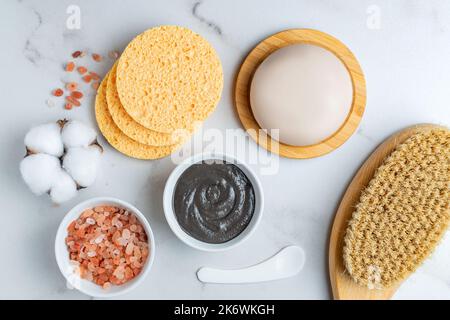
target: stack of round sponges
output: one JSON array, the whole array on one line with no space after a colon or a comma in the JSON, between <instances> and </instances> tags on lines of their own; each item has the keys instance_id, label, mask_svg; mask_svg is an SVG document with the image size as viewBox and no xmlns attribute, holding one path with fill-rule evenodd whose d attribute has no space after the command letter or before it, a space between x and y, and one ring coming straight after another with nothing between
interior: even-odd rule
<instances>
[{"instance_id":1,"label":"stack of round sponges","mask_svg":"<svg viewBox=\"0 0 450 320\"><path fill-rule=\"evenodd\" d=\"M201 36L188 29L176 26L161 26L146 31L131 41L119 59L102 82L98 90L96 100L96 116L99 127L107 141L119 151L129 156L141 159L155 159L164 157L175 151L192 133L197 125L211 114L219 102L223 86L223 75L220 60L212 46Z\"/></svg>"}]
</instances>

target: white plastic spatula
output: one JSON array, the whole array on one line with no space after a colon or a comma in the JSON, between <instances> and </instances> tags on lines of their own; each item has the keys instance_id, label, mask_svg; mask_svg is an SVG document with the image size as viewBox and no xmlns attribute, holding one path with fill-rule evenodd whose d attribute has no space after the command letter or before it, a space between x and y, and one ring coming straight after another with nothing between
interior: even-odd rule
<instances>
[{"instance_id":1,"label":"white plastic spatula","mask_svg":"<svg viewBox=\"0 0 450 320\"><path fill-rule=\"evenodd\" d=\"M242 269L227 270L204 267L200 268L197 273L197 277L201 282L208 283L233 284L253 283L269 281L291 277L300 272L303 267L305 260L305 255L303 250L297 246L289 246L286 247L270 258L258 264Z\"/></svg>"}]
</instances>

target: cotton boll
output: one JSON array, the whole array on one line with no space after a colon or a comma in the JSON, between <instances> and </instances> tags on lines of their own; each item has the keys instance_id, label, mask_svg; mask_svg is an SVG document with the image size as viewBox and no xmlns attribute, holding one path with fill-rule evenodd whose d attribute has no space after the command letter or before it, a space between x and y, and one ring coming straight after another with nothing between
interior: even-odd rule
<instances>
[{"instance_id":1,"label":"cotton boll","mask_svg":"<svg viewBox=\"0 0 450 320\"><path fill-rule=\"evenodd\" d=\"M28 156L21 161L20 166L20 171L23 179L33 193L40 195L49 191L53 184L56 180L61 169L59 159L53 156L46 154L41 153Z\"/></svg>"},{"instance_id":2,"label":"cotton boll","mask_svg":"<svg viewBox=\"0 0 450 320\"><path fill-rule=\"evenodd\" d=\"M24 141L26 148L33 153L44 153L58 157L63 156L64 148L61 136L61 126L57 123L50 123L33 127L26 135Z\"/></svg>"},{"instance_id":3,"label":"cotton boll","mask_svg":"<svg viewBox=\"0 0 450 320\"><path fill-rule=\"evenodd\" d=\"M81 187L87 187L91 185L95 180L97 174L97 170L101 154L101 149L97 145L93 145L88 147L77 147L68 149L66 154L63 160L63 167L71 176Z\"/></svg>"},{"instance_id":4,"label":"cotton boll","mask_svg":"<svg viewBox=\"0 0 450 320\"><path fill-rule=\"evenodd\" d=\"M53 202L58 204L69 200L74 197L77 193L77 187L75 182L68 173L61 169L52 187L50 192L50 196Z\"/></svg>"},{"instance_id":5,"label":"cotton boll","mask_svg":"<svg viewBox=\"0 0 450 320\"><path fill-rule=\"evenodd\" d=\"M93 143L96 138L96 131L90 127L76 120L73 120L66 123L62 131L62 140L66 148L79 147L86 147Z\"/></svg>"}]
</instances>

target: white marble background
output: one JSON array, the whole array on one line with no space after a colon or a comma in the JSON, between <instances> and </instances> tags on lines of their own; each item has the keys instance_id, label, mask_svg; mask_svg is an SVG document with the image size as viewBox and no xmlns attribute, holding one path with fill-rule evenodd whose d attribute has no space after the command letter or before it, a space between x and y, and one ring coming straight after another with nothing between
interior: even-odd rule
<instances>
[{"instance_id":1,"label":"white marble background","mask_svg":"<svg viewBox=\"0 0 450 320\"><path fill-rule=\"evenodd\" d=\"M0 127L1 199L2 209L0 227L0 298L23 298L84 299L88 297L76 291L68 290L55 262L53 246L56 230L65 213L78 202L94 196L110 195L132 202L144 212L154 229L158 250L153 270L141 286L123 297L127 299L271 299L329 299L330 295L327 261L328 234L334 214L341 197L352 177L364 160L381 141L397 130L414 123L433 122L450 125L450 2L435 0L370 0L274 1L264 0L194 1L44 0L9 1L0 2L0 59L2 75L0 79L1 104ZM61 207L52 206L46 197L33 196L20 179L18 164L24 153L22 139L29 126L66 117L81 119L93 124L93 96L89 97L82 108L68 112L59 107L49 108L45 103L51 89L58 85L63 74L60 67L74 50L87 49L104 54L111 50L121 50L137 33L159 24L176 24L188 27L206 37L216 48L223 62L225 81L223 98L215 113L206 121L206 128L240 128L232 101L233 80L240 63L250 49L266 36L284 29L301 27L318 29L336 36L349 46L359 60L366 75L368 91L367 109L358 132L342 147L327 156L310 160L281 159L279 175L261 177L266 193L266 207L262 223L252 238L242 246L225 253L203 253L187 247L174 236L164 220L161 199L165 180L174 166L170 160L140 161L127 158L107 146L100 175L95 185ZM269 283L237 286L203 285L195 277L196 268L205 265L235 268L255 263L269 256L288 244L298 244L306 250L307 260L304 270L296 278ZM450 299L450 236L433 257L400 288L395 298L427 298ZM71 3L81 8L81 30L66 29L66 9ZM98 71L105 72L109 66L106 62ZM379 25L372 18L379 15Z\"/></svg>"}]
</instances>

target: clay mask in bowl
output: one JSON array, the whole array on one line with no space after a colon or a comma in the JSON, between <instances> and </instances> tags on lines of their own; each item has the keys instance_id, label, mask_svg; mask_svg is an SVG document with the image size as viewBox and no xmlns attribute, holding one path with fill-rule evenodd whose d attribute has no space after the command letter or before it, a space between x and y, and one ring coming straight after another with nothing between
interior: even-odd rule
<instances>
[{"instance_id":1,"label":"clay mask in bowl","mask_svg":"<svg viewBox=\"0 0 450 320\"><path fill-rule=\"evenodd\" d=\"M243 162L229 156L223 155L199 154L186 160L176 167L166 182L163 202L166 219L170 227L178 238L193 248L206 251L220 251L229 249L243 242L256 230L262 215L264 203L262 187L255 173Z\"/></svg>"}]
</instances>

